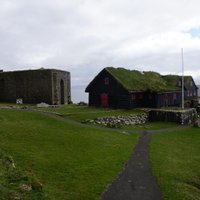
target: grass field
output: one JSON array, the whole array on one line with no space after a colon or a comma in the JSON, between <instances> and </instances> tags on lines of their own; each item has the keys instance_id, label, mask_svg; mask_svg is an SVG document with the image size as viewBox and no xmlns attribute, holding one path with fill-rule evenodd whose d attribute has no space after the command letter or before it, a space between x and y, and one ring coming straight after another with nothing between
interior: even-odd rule
<instances>
[{"instance_id":1,"label":"grass field","mask_svg":"<svg viewBox=\"0 0 200 200\"><path fill-rule=\"evenodd\" d=\"M154 130L165 129L174 127L178 127L179 125L173 122L161 122L157 121L159 122L147 122L146 124L138 125L122 126L121 129L126 130Z\"/></svg>"},{"instance_id":2,"label":"grass field","mask_svg":"<svg viewBox=\"0 0 200 200\"><path fill-rule=\"evenodd\" d=\"M119 109L101 108L90 107L86 106L72 105L67 105L56 108L46 108L38 109L44 111L55 112L60 114L67 118L75 120L80 122L84 121L88 119L92 119L100 117L116 116L121 115L126 115L143 113L144 111L136 109L129 110Z\"/></svg>"},{"instance_id":3,"label":"grass field","mask_svg":"<svg viewBox=\"0 0 200 200\"><path fill-rule=\"evenodd\" d=\"M139 134L124 135L113 129L107 131L59 121L35 112L24 110L14 110L0 109L0 157L2 152L13 157L17 169L25 173L32 171L44 185L42 192L34 192L24 200L41 200L45 199L72 200L80 200L84 199L91 200L99 199L101 194L109 183L116 177L132 152L139 138ZM200 170L199 166L200 160L200 131L196 128L189 128L181 130L157 134L152 135L151 149L150 156L152 161L153 171L157 178L161 187L166 200L200 200ZM63 114L66 117L78 121L104 116L124 115L142 112L137 110L114 110L73 105L69 105L58 108L47 108L42 110ZM139 126L122 127L122 129L133 130L153 130L178 126L174 123L156 122ZM6 196L9 191L14 188L10 185L6 185L7 189L1 187L3 175L0 162L0 200L6 200L9 198L2 198L2 194Z\"/></svg>"},{"instance_id":4,"label":"grass field","mask_svg":"<svg viewBox=\"0 0 200 200\"><path fill-rule=\"evenodd\" d=\"M118 115L124 116L132 114L140 114L145 112L142 110L136 109L128 110L118 109L100 108L90 107L86 106L70 105L66 105L56 108L48 108L38 109L44 111L45 111L58 113L62 115L66 118L72 119L79 122L82 122L88 119L94 119L98 117L118 116L120 116ZM154 130L178 126L177 124L170 122L150 122L152 123L148 123L140 125L126 126L122 126L121 129L126 130Z\"/></svg>"},{"instance_id":5,"label":"grass field","mask_svg":"<svg viewBox=\"0 0 200 200\"><path fill-rule=\"evenodd\" d=\"M152 136L151 151L151 157L153 166L153 170L158 179L164 194L166 200L200 200L200 137L200 130L196 128L190 128L182 130L176 131L169 133L156 134Z\"/></svg>"},{"instance_id":6,"label":"grass field","mask_svg":"<svg viewBox=\"0 0 200 200\"><path fill-rule=\"evenodd\" d=\"M0 149L13 157L16 167L28 171L33 171L44 186L43 191L50 199L63 200L63 199L80 200L84 199L91 200L99 199L101 194L106 187L117 175L121 170L124 164L132 152L139 136L138 134L124 135L114 131L99 130L77 125L68 124L33 112L18 110L5 110L0 110ZM3 192L9 192L9 184L7 190Z\"/></svg>"}]
</instances>

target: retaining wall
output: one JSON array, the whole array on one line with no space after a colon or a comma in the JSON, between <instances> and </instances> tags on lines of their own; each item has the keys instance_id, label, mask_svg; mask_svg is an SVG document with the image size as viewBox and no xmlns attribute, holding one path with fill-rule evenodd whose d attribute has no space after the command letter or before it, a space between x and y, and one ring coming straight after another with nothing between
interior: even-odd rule
<instances>
[{"instance_id":1,"label":"retaining wall","mask_svg":"<svg viewBox=\"0 0 200 200\"><path fill-rule=\"evenodd\" d=\"M189 125L194 124L197 120L197 114L196 109L192 108L193 109L177 110L162 110L154 109L149 111L149 121L162 121L171 122L175 122L179 124L185 125Z\"/></svg>"}]
</instances>

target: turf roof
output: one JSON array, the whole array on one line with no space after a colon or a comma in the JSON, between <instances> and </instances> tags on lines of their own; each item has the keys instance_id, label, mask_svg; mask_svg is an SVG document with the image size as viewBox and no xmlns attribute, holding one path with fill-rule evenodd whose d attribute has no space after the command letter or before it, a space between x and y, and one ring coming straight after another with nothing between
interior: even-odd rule
<instances>
[{"instance_id":1,"label":"turf roof","mask_svg":"<svg viewBox=\"0 0 200 200\"><path fill-rule=\"evenodd\" d=\"M156 72L150 71L142 72L135 70L130 70L122 68L106 67L108 68L105 68L113 77L129 91L148 91L146 90L158 92L165 91L175 91L180 90L180 87L178 87L178 81L181 77L182 76L173 75L169 75L163 76ZM186 78L185 76L185 83L187 87L192 77L191 76L187 76Z\"/></svg>"}]
</instances>

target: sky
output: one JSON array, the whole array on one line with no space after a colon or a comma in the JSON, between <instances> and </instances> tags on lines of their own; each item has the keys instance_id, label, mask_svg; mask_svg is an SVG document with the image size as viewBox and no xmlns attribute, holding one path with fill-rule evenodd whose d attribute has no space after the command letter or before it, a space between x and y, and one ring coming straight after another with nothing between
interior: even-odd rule
<instances>
[{"instance_id":1,"label":"sky","mask_svg":"<svg viewBox=\"0 0 200 200\"><path fill-rule=\"evenodd\" d=\"M121 67L143 71L154 71L164 74L181 74L182 70L181 48L183 51L184 75L192 75L197 85L200 84L200 16L199 12L200 4L200 0L108 0L34 0L30 1L26 0L0 0L0 69L7 71L30 69L51 68L65 70L71 72L72 94L72 101L76 103L83 101L88 102L88 94L84 92L86 87L93 78L105 67L111 66L116 67Z\"/></svg>"}]
</instances>

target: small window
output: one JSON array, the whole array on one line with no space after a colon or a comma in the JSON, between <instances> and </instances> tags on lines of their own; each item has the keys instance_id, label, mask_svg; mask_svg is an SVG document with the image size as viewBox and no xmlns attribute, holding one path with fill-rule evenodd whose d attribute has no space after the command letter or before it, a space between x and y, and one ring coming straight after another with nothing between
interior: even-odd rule
<instances>
[{"instance_id":1,"label":"small window","mask_svg":"<svg viewBox=\"0 0 200 200\"><path fill-rule=\"evenodd\" d=\"M163 100L166 101L168 101L168 95L166 94L163 95Z\"/></svg>"},{"instance_id":2,"label":"small window","mask_svg":"<svg viewBox=\"0 0 200 200\"><path fill-rule=\"evenodd\" d=\"M193 81L191 79L190 84L190 86L193 86Z\"/></svg>"},{"instance_id":3,"label":"small window","mask_svg":"<svg viewBox=\"0 0 200 200\"><path fill-rule=\"evenodd\" d=\"M196 91L195 92L194 90L193 95L196 96Z\"/></svg>"},{"instance_id":4,"label":"small window","mask_svg":"<svg viewBox=\"0 0 200 200\"><path fill-rule=\"evenodd\" d=\"M190 95L189 91L187 91L187 95L189 98Z\"/></svg>"},{"instance_id":5,"label":"small window","mask_svg":"<svg viewBox=\"0 0 200 200\"><path fill-rule=\"evenodd\" d=\"M136 95L134 94L132 94L131 97L132 100L135 100L136 99Z\"/></svg>"},{"instance_id":6,"label":"small window","mask_svg":"<svg viewBox=\"0 0 200 200\"><path fill-rule=\"evenodd\" d=\"M152 94L149 94L149 99L152 99Z\"/></svg>"},{"instance_id":7,"label":"small window","mask_svg":"<svg viewBox=\"0 0 200 200\"><path fill-rule=\"evenodd\" d=\"M190 97L192 97L192 91L190 91Z\"/></svg>"},{"instance_id":8,"label":"small window","mask_svg":"<svg viewBox=\"0 0 200 200\"><path fill-rule=\"evenodd\" d=\"M180 79L178 82L178 86L181 86L182 84L181 85L182 81Z\"/></svg>"},{"instance_id":9,"label":"small window","mask_svg":"<svg viewBox=\"0 0 200 200\"><path fill-rule=\"evenodd\" d=\"M175 92L173 95L173 100L176 100L177 98L177 96Z\"/></svg>"},{"instance_id":10,"label":"small window","mask_svg":"<svg viewBox=\"0 0 200 200\"><path fill-rule=\"evenodd\" d=\"M139 99L143 99L143 94L140 94L139 97Z\"/></svg>"},{"instance_id":11,"label":"small window","mask_svg":"<svg viewBox=\"0 0 200 200\"><path fill-rule=\"evenodd\" d=\"M104 80L104 84L107 85L109 85L109 78L107 76Z\"/></svg>"}]
</instances>

